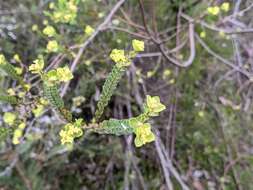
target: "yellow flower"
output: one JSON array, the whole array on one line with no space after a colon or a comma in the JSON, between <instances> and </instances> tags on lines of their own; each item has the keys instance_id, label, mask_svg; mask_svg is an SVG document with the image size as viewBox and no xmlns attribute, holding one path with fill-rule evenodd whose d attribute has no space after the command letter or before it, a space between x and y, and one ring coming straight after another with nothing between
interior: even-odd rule
<instances>
[{"instance_id":1,"label":"yellow flower","mask_svg":"<svg viewBox=\"0 0 253 190\"><path fill-rule=\"evenodd\" d=\"M48 85L52 85L56 83L58 80L57 71L56 70L52 70L48 72L44 75L45 77L45 79L48 84Z\"/></svg>"},{"instance_id":2,"label":"yellow flower","mask_svg":"<svg viewBox=\"0 0 253 190\"><path fill-rule=\"evenodd\" d=\"M63 18L63 13L59 12L54 12L53 15L53 19L56 23L61 21L62 16Z\"/></svg>"},{"instance_id":3,"label":"yellow flower","mask_svg":"<svg viewBox=\"0 0 253 190\"><path fill-rule=\"evenodd\" d=\"M171 70L170 69L166 69L163 73L164 76L170 76L171 74Z\"/></svg>"},{"instance_id":4,"label":"yellow flower","mask_svg":"<svg viewBox=\"0 0 253 190\"><path fill-rule=\"evenodd\" d=\"M18 54L15 54L13 57L16 62L21 62L20 58Z\"/></svg>"},{"instance_id":5,"label":"yellow flower","mask_svg":"<svg viewBox=\"0 0 253 190\"><path fill-rule=\"evenodd\" d=\"M66 23L71 21L69 20L73 20L70 18L72 18L72 14L65 14L64 17L63 17Z\"/></svg>"},{"instance_id":6,"label":"yellow flower","mask_svg":"<svg viewBox=\"0 0 253 190\"><path fill-rule=\"evenodd\" d=\"M43 20L43 23L44 25L48 25L48 20Z\"/></svg>"},{"instance_id":7,"label":"yellow flower","mask_svg":"<svg viewBox=\"0 0 253 190\"><path fill-rule=\"evenodd\" d=\"M28 84L24 84L24 88L27 92L28 91L31 89L31 85L27 83Z\"/></svg>"},{"instance_id":8,"label":"yellow flower","mask_svg":"<svg viewBox=\"0 0 253 190\"><path fill-rule=\"evenodd\" d=\"M18 138L14 138L13 136L12 142L15 146L16 145L20 143L19 139Z\"/></svg>"},{"instance_id":9,"label":"yellow flower","mask_svg":"<svg viewBox=\"0 0 253 190\"><path fill-rule=\"evenodd\" d=\"M76 122L74 124L70 123L66 124L62 130L60 131L61 143L62 144L72 144L74 140L74 138L75 138L79 137L83 135L83 132L81 128L81 124L82 120L78 119L80 120L76 120Z\"/></svg>"},{"instance_id":10,"label":"yellow flower","mask_svg":"<svg viewBox=\"0 0 253 190\"><path fill-rule=\"evenodd\" d=\"M3 121L9 125L11 125L9 126L13 125L16 119L16 115L13 113L9 112L5 112L3 117Z\"/></svg>"},{"instance_id":11,"label":"yellow flower","mask_svg":"<svg viewBox=\"0 0 253 190\"><path fill-rule=\"evenodd\" d=\"M81 96L76 96L78 97L74 97L73 100L72 98L74 106L78 107L79 106L85 101L85 97Z\"/></svg>"},{"instance_id":12,"label":"yellow flower","mask_svg":"<svg viewBox=\"0 0 253 190\"><path fill-rule=\"evenodd\" d=\"M219 36L223 38L227 37L226 36L225 32L223 31L219 31Z\"/></svg>"},{"instance_id":13,"label":"yellow flower","mask_svg":"<svg viewBox=\"0 0 253 190\"><path fill-rule=\"evenodd\" d=\"M213 7L208 7L207 10L208 13L211 14L212 14L213 10Z\"/></svg>"},{"instance_id":14,"label":"yellow flower","mask_svg":"<svg viewBox=\"0 0 253 190\"><path fill-rule=\"evenodd\" d=\"M154 71L148 71L147 74L147 78L153 77L152 76L156 73Z\"/></svg>"},{"instance_id":15,"label":"yellow flower","mask_svg":"<svg viewBox=\"0 0 253 190\"><path fill-rule=\"evenodd\" d=\"M205 38L206 36L206 32L204 31L203 30L200 34L201 39L202 38Z\"/></svg>"},{"instance_id":16,"label":"yellow flower","mask_svg":"<svg viewBox=\"0 0 253 190\"><path fill-rule=\"evenodd\" d=\"M145 144L151 142L155 140L155 136L152 132L151 129L151 125L148 123L142 124L142 123L135 127L134 134L135 132L136 136L134 142L136 147L140 147Z\"/></svg>"},{"instance_id":17,"label":"yellow flower","mask_svg":"<svg viewBox=\"0 0 253 190\"><path fill-rule=\"evenodd\" d=\"M230 4L228 2L224 2L223 4L222 2L221 9L222 10L225 12L228 12L230 8Z\"/></svg>"},{"instance_id":18,"label":"yellow flower","mask_svg":"<svg viewBox=\"0 0 253 190\"><path fill-rule=\"evenodd\" d=\"M68 132L70 134L74 136L75 137L80 137L83 133L81 129L82 128L74 127L72 128L70 128Z\"/></svg>"},{"instance_id":19,"label":"yellow flower","mask_svg":"<svg viewBox=\"0 0 253 190\"><path fill-rule=\"evenodd\" d=\"M59 0L57 4L51 4L50 3L49 8L54 10L53 14L51 15L51 19L56 23L60 22L61 23L66 23L73 24L77 21L75 21L77 15L78 7L78 2L80 1L74 0L76 1L70 0Z\"/></svg>"},{"instance_id":20,"label":"yellow flower","mask_svg":"<svg viewBox=\"0 0 253 190\"><path fill-rule=\"evenodd\" d=\"M175 79L171 79L170 81L169 79L169 84L174 84L175 83Z\"/></svg>"},{"instance_id":21,"label":"yellow flower","mask_svg":"<svg viewBox=\"0 0 253 190\"><path fill-rule=\"evenodd\" d=\"M134 39L132 42L133 49L137 52L145 51L144 50L144 42L139 40Z\"/></svg>"},{"instance_id":22,"label":"yellow flower","mask_svg":"<svg viewBox=\"0 0 253 190\"><path fill-rule=\"evenodd\" d=\"M105 16L105 13L103 12L99 12L98 14L98 18L101 18Z\"/></svg>"},{"instance_id":23,"label":"yellow flower","mask_svg":"<svg viewBox=\"0 0 253 190\"><path fill-rule=\"evenodd\" d=\"M25 127L25 123L21 123L15 131L14 130L12 141L13 144L16 145L20 143L20 136L21 138L23 134L23 130Z\"/></svg>"},{"instance_id":24,"label":"yellow flower","mask_svg":"<svg viewBox=\"0 0 253 190\"><path fill-rule=\"evenodd\" d=\"M67 131L68 134L72 136L73 136L73 138L79 137L82 136L83 132L80 126L78 126L77 122L80 120L77 120L74 124L70 123L69 123L64 126L64 130Z\"/></svg>"},{"instance_id":25,"label":"yellow flower","mask_svg":"<svg viewBox=\"0 0 253 190\"><path fill-rule=\"evenodd\" d=\"M7 93L11 96L15 96L16 94L13 88L9 88L7 91Z\"/></svg>"},{"instance_id":26,"label":"yellow flower","mask_svg":"<svg viewBox=\"0 0 253 190\"><path fill-rule=\"evenodd\" d=\"M125 67L130 65L131 63L129 59L125 56L125 54L124 50L114 49L113 49L110 55L110 58L120 67Z\"/></svg>"},{"instance_id":27,"label":"yellow flower","mask_svg":"<svg viewBox=\"0 0 253 190\"><path fill-rule=\"evenodd\" d=\"M17 138L23 137L22 136L22 130L20 129L16 129L14 132L13 136Z\"/></svg>"},{"instance_id":28,"label":"yellow flower","mask_svg":"<svg viewBox=\"0 0 253 190\"><path fill-rule=\"evenodd\" d=\"M60 133L61 140L61 144L72 144L74 139L74 138L67 133L67 131L63 130L61 130Z\"/></svg>"},{"instance_id":29,"label":"yellow flower","mask_svg":"<svg viewBox=\"0 0 253 190\"><path fill-rule=\"evenodd\" d=\"M32 25L32 31L37 31L38 29L38 25Z\"/></svg>"},{"instance_id":30,"label":"yellow flower","mask_svg":"<svg viewBox=\"0 0 253 190\"><path fill-rule=\"evenodd\" d=\"M23 122L19 124L18 127L21 131L22 130L25 128L26 124Z\"/></svg>"},{"instance_id":31,"label":"yellow flower","mask_svg":"<svg viewBox=\"0 0 253 190\"><path fill-rule=\"evenodd\" d=\"M50 10L51 9L54 9L55 5L52 1L49 5Z\"/></svg>"},{"instance_id":32,"label":"yellow flower","mask_svg":"<svg viewBox=\"0 0 253 190\"><path fill-rule=\"evenodd\" d=\"M54 27L47 25L49 26L46 26L43 30L43 34L47 35L49 37L53 37L56 33L55 29L54 28Z\"/></svg>"},{"instance_id":33,"label":"yellow flower","mask_svg":"<svg viewBox=\"0 0 253 190\"><path fill-rule=\"evenodd\" d=\"M217 16L215 15L218 15L220 12L220 8L217 6L213 6L215 7L208 7L207 10L209 14Z\"/></svg>"},{"instance_id":34,"label":"yellow flower","mask_svg":"<svg viewBox=\"0 0 253 190\"><path fill-rule=\"evenodd\" d=\"M23 71L23 69L19 67L15 67L15 70L18 75L21 75Z\"/></svg>"},{"instance_id":35,"label":"yellow flower","mask_svg":"<svg viewBox=\"0 0 253 190\"><path fill-rule=\"evenodd\" d=\"M87 60L83 63L88 66L91 65L92 62L89 60Z\"/></svg>"},{"instance_id":36,"label":"yellow flower","mask_svg":"<svg viewBox=\"0 0 253 190\"><path fill-rule=\"evenodd\" d=\"M23 98L25 96L25 92L19 92L18 95L18 97Z\"/></svg>"},{"instance_id":37,"label":"yellow flower","mask_svg":"<svg viewBox=\"0 0 253 190\"><path fill-rule=\"evenodd\" d=\"M57 71L57 76L59 80L59 81L66 82L67 82L73 78L73 75L69 68L69 67L66 66L62 68L57 68L56 73Z\"/></svg>"},{"instance_id":38,"label":"yellow flower","mask_svg":"<svg viewBox=\"0 0 253 190\"><path fill-rule=\"evenodd\" d=\"M203 111L199 111L198 114L199 117L204 117L204 112Z\"/></svg>"},{"instance_id":39,"label":"yellow flower","mask_svg":"<svg viewBox=\"0 0 253 190\"><path fill-rule=\"evenodd\" d=\"M57 41L55 40L51 40L53 41L49 41L47 45L47 51L50 52L58 52L59 50L59 46Z\"/></svg>"},{"instance_id":40,"label":"yellow flower","mask_svg":"<svg viewBox=\"0 0 253 190\"><path fill-rule=\"evenodd\" d=\"M87 25L85 28L85 33L87 36L91 36L94 32L95 31L91 26Z\"/></svg>"},{"instance_id":41,"label":"yellow flower","mask_svg":"<svg viewBox=\"0 0 253 190\"><path fill-rule=\"evenodd\" d=\"M32 110L32 114L33 113L35 117L39 117L43 112L44 110L44 106L39 104L40 105L37 105L35 109Z\"/></svg>"},{"instance_id":42,"label":"yellow flower","mask_svg":"<svg viewBox=\"0 0 253 190\"><path fill-rule=\"evenodd\" d=\"M0 54L0 65L3 65L7 63L4 55L2 54Z\"/></svg>"},{"instance_id":43,"label":"yellow flower","mask_svg":"<svg viewBox=\"0 0 253 190\"><path fill-rule=\"evenodd\" d=\"M40 104L44 105L45 106L49 104L49 103L46 99L42 98L39 99Z\"/></svg>"},{"instance_id":44,"label":"yellow flower","mask_svg":"<svg viewBox=\"0 0 253 190\"><path fill-rule=\"evenodd\" d=\"M72 1L68 2L68 6L69 10L73 13L77 12L77 6L73 3L75 2L70 2Z\"/></svg>"},{"instance_id":45,"label":"yellow flower","mask_svg":"<svg viewBox=\"0 0 253 190\"><path fill-rule=\"evenodd\" d=\"M44 67L44 61L42 56L40 55L39 54L38 59L34 60L33 63L35 63L29 66L29 71L30 71L35 74L40 73Z\"/></svg>"},{"instance_id":46,"label":"yellow flower","mask_svg":"<svg viewBox=\"0 0 253 190\"><path fill-rule=\"evenodd\" d=\"M157 116L159 112L163 111L163 110L167 108L160 102L160 100L159 96L156 96L152 97L149 95L147 95L146 104L146 108L148 112L149 115L152 116Z\"/></svg>"}]
</instances>

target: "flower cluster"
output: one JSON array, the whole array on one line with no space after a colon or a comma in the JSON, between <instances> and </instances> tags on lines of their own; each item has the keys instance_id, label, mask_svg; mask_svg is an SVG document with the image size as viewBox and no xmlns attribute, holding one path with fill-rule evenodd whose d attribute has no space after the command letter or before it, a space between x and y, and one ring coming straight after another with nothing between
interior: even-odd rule
<instances>
[{"instance_id":1,"label":"flower cluster","mask_svg":"<svg viewBox=\"0 0 253 190\"><path fill-rule=\"evenodd\" d=\"M32 108L32 113L33 113L35 117L39 117L43 112L46 105L48 105L48 101L43 98L40 98L36 105L36 106L33 110Z\"/></svg>"},{"instance_id":2,"label":"flower cluster","mask_svg":"<svg viewBox=\"0 0 253 190\"><path fill-rule=\"evenodd\" d=\"M155 136L151 130L151 125L148 123L145 122L151 117L154 116L156 116L162 111L167 108L160 102L160 98L157 96L152 97L149 95L147 95L146 102L144 106L144 113L137 117L132 119L131 118L129 124L134 130L134 134L135 132L136 137L134 141L136 147L139 147L147 143L151 142L155 140Z\"/></svg>"},{"instance_id":3,"label":"flower cluster","mask_svg":"<svg viewBox=\"0 0 253 190\"><path fill-rule=\"evenodd\" d=\"M20 138L21 138L23 134L23 130L24 130L26 125L24 122L19 124L17 130L16 128L13 134L12 142L15 146L16 145L20 143Z\"/></svg>"},{"instance_id":4,"label":"flower cluster","mask_svg":"<svg viewBox=\"0 0 253 190\"><path fill-rule=\"evenodd\" d=\"M34 61L32 62L35 63L29 66L29 71L30 71L34 74L40 74L45 82L49 85L52 85L61 82L67 82L73 78L73 75L68 66L62 67L55 69L48 71L50 72L44 73L43 73L44 64L45 66L44 60L42 56L40 56Z\"/></svg>"},{"instance_id":5,"label":"flower cluster","mask_svg":"<svg viewBox=\"0 0 253 190\"><path fill-rule=\"evenodd\" d=\"M60 131L61 143L62 144L70 145L73 144L74 139L79 137L83 135L83 132L81 128L82 124L82 119L79 119L74 122L76 123L70 123L66 124L62 130Z\"/></svg>"},{"instance_id":6,"label":"flower cluster","mask_svg":"<svg viewBox=\"0 0 253 190\"><path fill-rule=\"evenodd\" d=\"M51 3L50 2L49 7L51 10L52 8L54 12L51 14L47 12L46 13L47 15L51 17L52 20L56 23L65 23L72 24L76 23L75 19L76 19L78 9L77 7L79 0L58 0L57 4Z\"/></svg>"},{"instance_id":7,"label":"flower cluster","mask_svg":"<svg viewBox=\"0 0 253 190\"><path fill-rule=\"evenodd\" d=\"M41 54L40 56L39 54L38 59L34 60L33 63L35 63L29 66L29 71L31 71L31 73L36 74L37 74L41 73L43 69L45 64L44 65L44 60Z\"/></svg>"},{"instance_id":8,"label":"flower cluster","mask_svg":"<svg viewBox=\"0 0 253 190\"><path fill-rule=\"evenodd\" d=\"M166 109L165 105L163 105L160 101L160 100L159 96L156 96L152 97L149 95L147 95L146 100L145 108L145 112L150 116L158 116L158 114L162 111Z\"/></svg>"},{"instance_id":9,"label":"flower cluster","mask_svg":"<svg viewBox=\"0 0 253 190\"><path fill-rule=\"evenodd\" d=\"M208 7L207 10L209 14L214 15L218 15L220 11L220 8L218 6L214 6L212 7Z\"/></svg>"},{"instance_id":10,"label":"flower cluster","mask_svg":"<svg viewBox=\"0 0 253 190\"><path fill-rule=\"evenodd\" d=\"M228 12L230 8L230 4L227 2L225 2L220 5L222 6L215 6L209 7L208 6L207 11L210 15L214 15L216 16L220 13L220 9L221 10L225 12Z\"/></svg>"},{"instance_id":11,"label":"flower cluster","mask_svg":"<svg viewBox=\"0 0 253 190\"><path fill-rule=\"evenodd\" d=\"M67 82L73 78L73 76L69 68L69 67L66 66L62 68L57 68L56 70L57 76L59 80L59 81L63 82Z\"/></svg>"},{"instance_id":12,"label":"flower cluster","mask_svg":"<svg viewBox=\"0 0 253 190\"><path fill-rule=\"evenodd\" d=\"M46 81L48 85L52 85L60 82L67 82L73 78L73 75L70 70L69 67L66 66L62 68L59 68L52 70L48 72L44 75L45 83Z\"/></svg>"},{"instance_id":13,"label":"flower cluster","mask_svg":"<svg viewBox=\"0 0 253 190\"><path fill-rule=\"evenodd\" d=\"M131 62L127 57L125 54L125 51L124 50L114 49L113 49L110 55L110 58L115 62L119 65L117 66L124 67L128 66L132 63Z\"/></svg>"},{"instance_id":14,"label":"flower cluster","mask_svg":"<svg viewBox=\"0 0 253 190\"><path fill-rule=\"evenodd\" d=\"M16 94L19 98L23 98L25 95L27 91L28 92L30 90L31 86L30 84L24 84L23 87L25 91L26 92L23 91L19 91L17 94L16 91L12 88L7 89L7 91L8 95L12 96L16 96Z\"/></svg>"},{"instance_id":15,"label":"flower cluster","mask_svg":"<svg viewBox=\"0 0 253 190\"><path fill-rule=\"evenodd\" d=\"M113 49L110 55L110 58L118 65L116 66L122 67L126 67L130 65L131 63L130 57L131 58L132 58L136 56L136 53L143 51L144 51L144 43L145 42L134 39L132 42L132 44L134 51L130 51L127 55L124 50L118 49Z\"/></svg>"}]
</instances>

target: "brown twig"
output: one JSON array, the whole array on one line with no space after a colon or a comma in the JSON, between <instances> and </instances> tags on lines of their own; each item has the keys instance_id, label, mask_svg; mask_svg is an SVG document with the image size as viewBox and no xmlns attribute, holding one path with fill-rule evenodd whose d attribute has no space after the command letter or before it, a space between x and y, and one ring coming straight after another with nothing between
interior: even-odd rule
<instances>
[{"instance_id":1,"label":"brown twig","mask_svg":"<svg viewBox=\"0 0 253 190\"><path fill-rule=\"evenodd\" d=\"M191 65L192 64L195 57L196 52L195 48L194 31L194 24L192 20L189 21L189 36L190 50L190 54L189 58L185 61L181 63L180 61L174 58L167 55L166 52L164 45L162 44L160 39L156 39L154 36L152 31L150 31L146 22L145 16L145 12L143 2L143 0L139 0L139 2L142 18L143 24L145 28L147 33L150 37L152 41L156 44L159 49L164 57L168 60L174 64L179 67L187 67Z\"/></svg>"}]
</instances>

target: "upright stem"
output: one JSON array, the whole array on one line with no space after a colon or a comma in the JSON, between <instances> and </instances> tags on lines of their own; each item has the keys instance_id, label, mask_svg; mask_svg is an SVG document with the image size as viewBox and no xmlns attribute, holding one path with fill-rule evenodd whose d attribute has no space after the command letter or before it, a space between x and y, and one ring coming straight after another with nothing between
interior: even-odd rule
<instances>
[{"instance_id":1,"label":"upright stem","mask_svg":"<svg viewBox=\"0 0 253 190\"><path fill-rule=\"evenodd\" d=\"M107 78L103 86L102 93L100 97L99 101L97 105L97 109L95 113L95 120L98 121L102 115L106 106L108 105L109 101L110 100L112 95L116 88L125 70L125 69L116 65L115 65L112 70L108 77Z\"/></svg>"}]
</instances>

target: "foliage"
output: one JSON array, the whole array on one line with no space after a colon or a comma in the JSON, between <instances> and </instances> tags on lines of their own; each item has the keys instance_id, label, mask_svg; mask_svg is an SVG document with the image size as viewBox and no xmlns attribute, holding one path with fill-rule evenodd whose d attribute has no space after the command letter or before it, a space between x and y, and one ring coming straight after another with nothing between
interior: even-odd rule
<instances>
[{"instance_id":1,"label":"foliage","mask_svg":"<svg viewBox=\"0 0 253 190\"><path fill-rule=\"evenodd\" d=\"M252 189L251 184L253 164L252 159L252 111L251 45L252 33L246 31L252 24L252 9L250 0L240 2L224 1L167 0L155 1L126 1L114 12L115 5L121 1L89 0L60 0L40 1L24 0L20 2L9 0L0 3L1 16L0 21L0 168L0 189L149 189L169 189L169 181L175 189L182 189L182 182L191 189ZM193 35L195 54L193 62L186 68L176 66L170 58L182 63L190 57L191 35L188 27L190 23L194 25Z\"/></svg>"}]
</instances>

